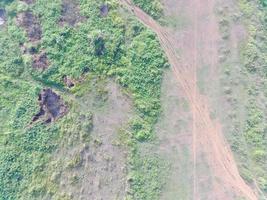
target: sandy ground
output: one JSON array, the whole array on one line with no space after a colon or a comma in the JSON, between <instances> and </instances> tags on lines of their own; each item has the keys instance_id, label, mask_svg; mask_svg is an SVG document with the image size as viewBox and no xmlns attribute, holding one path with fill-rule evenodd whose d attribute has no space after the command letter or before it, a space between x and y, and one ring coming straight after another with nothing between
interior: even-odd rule
<instances>
[{"instance_id":1,"label":"sandy ground","mask_svg":"<svg viewBox=\"0 0 267 200\"><path fill-rule=\"evenodd\" d=\"M198 67L203 64L210 65L216 65L218 60L216 41L218 40L219 36L217 24L214 12L214 0L209 0L204 3L199 0L195 0L179 1L183 7L183 12L189 19L190 24L184 32L179 35L161 26L149 16L140 9L127 0L120 0L142 23L154 31L158 36L161 45L166 54L171 65L172 70L180 86L190 105L193 117L192 138L193 179L193 199L211 199L228 200L235 199L239 197L243 197L247 199L256 200L257 196L249 186L244 181L240 176L232 153L228 145L223 136L221 126L219 122L211 119L209 105L206 97L201 94L197 86L197 80L196 75ZM200 169L199 164L204 159L210 172L208 179L206 170ZM203 185L208 184L208 190L207 195L203 196ZM181 52L179 56L177 54L177 47Z\"/></svg>"}]
</instances>

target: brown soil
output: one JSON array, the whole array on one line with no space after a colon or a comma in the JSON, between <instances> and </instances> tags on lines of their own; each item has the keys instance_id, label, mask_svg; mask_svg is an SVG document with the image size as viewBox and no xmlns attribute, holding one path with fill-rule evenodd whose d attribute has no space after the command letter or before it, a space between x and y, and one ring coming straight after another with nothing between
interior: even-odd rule
<instances>
[{"instance_id":1,"label":"brown soil","mask_svg":"<svg viewBox=\"0 0 267 200\"><path fill-rule=\"evenodd\" d=\"M49 62L47 56L45 52L42 52L33 56L33 62L32 64L33 68L38 69L44 70L48 68L49 64Z\"/></svg>"},{"instance_id":2,"label":"brown soil","mask_svg":"<svg viewBox=\"0 0 267 200\"><path fill-rule=\"evenodd\" d=\"M42 32L40 24L37 17L32 14L33 13L28 11L26 12L20 13L17 18L17 20L20 26L21 26L26 30L27 34L28 37L31 42L35 42L40 40L42 35Z\"/></svg>"},{"instance_id":3,"label":"brown soil","mask_svg":"<svg viewBox=\"0 0 267 200\"><path fill-rule=\"evenodd\" d=\"M184 10L192 23L190 27L176 39L172 32L161 26L139 8L135 6L128 0L121 0L122 3L145 25L154 31L158 36L160 43L168 58L173 72L185 95L190 105L193 117L192 145L193 163L193 199L202 199L201 188L204 184L208 182L213 184L208 189L208 196L204 197L206 199L233 199L242 196L251 200L256 200L257 197L253 190L248 186L240 176L230 148L224 138L221 127L218 121L213 121L210 116L210 112L207 99L200 93L197 87L197 80L196 76L197 68L204 62L213 66L217 64L217 51L216 42L218 38L218 30L216 21L213 12L215 0L210 0L204 3L200 0L178 1L184 5ZM198 163L201 159L205 160L211 173L211 180L206 178L204 173L198 167ZM175 47L179 47L182 51L181 58L177 56Z\"/></svg>"},{"instance_id":4,"label":"brown soil","mask_svg":"<svg viewBox=\"0 0 267 200\"><path fill-rule=\"evenodd\" d=\"M62 100L59 95L58 95L50 89L43 89L41 93L39 95L38 102L39 100L40 109L39 113L38 113L33 117L32 121L34 122L38 120L42 117L44 116L44 119L45 123L49 123L63 116L67 111L67 107Z\"/></svg>"},{"instance_id":5,"label":"brown soil","mask_svg":"<svg viewBox=\"0 0 267 200\"><path fill-rule=\"evenodd\" d=\"M61 17L59 21L59 24L63 26L64 25L66 24L70 26L74 26L78 23L84 20L86 18L80 15L80 13L79 5L78 1L74 0L63 0L62 5L61 13Z\"/></svg>"},{"instance_id":6,"label":"brown soil","mask_svg":"<svg viewBox=\"0 0 267 200\"><path fill-rule=\"evenodd\" d=\"M49 64L48 58L46 52L42 51L41 52L37 54L38 50L36 44L40 44L39 43L42 37L42 32L40 24L37 17L33 15L33 13L28 11L18 14L17 19L18 24L25 29L29 40L33 45L31 48L27 49L23 43L21 46L21 50L24 54L28 53L33 56L32 57L32 66L35 70L36 69L44 70L48 68ZM29 3L34 1L27 1Z\"/></svg>"}]
</instances>

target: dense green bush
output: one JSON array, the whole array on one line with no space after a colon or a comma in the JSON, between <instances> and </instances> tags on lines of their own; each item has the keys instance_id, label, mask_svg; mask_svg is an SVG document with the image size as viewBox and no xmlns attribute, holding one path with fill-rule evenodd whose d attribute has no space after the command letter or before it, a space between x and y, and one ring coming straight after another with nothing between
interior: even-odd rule
<instances>
[{"instance_id":1,"label":"dense green bush","mask_svg":"<svg viewBox=\"0 0 267 200\"><path fill-rule=\"evenodd\" d=\"M158 19L163 16L163 8L160 1L158 0L133 0L134 3L141 8L155 19Z\"/></svg>"},{"instance_id":2,"label":"dense green bush","mask_svg":"<svg viewBox=\"0 0 267 200\"><path fill-rule=\"evenodd\" d=\"M262 4L264 7L267 6L267 0L260 0Z\"/></svg>"}]
</instances>

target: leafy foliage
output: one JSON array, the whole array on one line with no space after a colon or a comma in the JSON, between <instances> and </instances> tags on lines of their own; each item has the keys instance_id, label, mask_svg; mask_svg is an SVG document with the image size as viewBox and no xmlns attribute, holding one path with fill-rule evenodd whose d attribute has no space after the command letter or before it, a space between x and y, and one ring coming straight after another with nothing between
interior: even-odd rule
<instances>
[{"instance_id":1,"label":"leafy foliage","mask_svg":"<svg viewBox=\"0 0 267 200\"><path fill-rule=\"evenodd\" d=\"M265 0L260 0L263 6L267 6L267 1Z\"/></svg>"},{"instance_id":2,"label":"leafy foliage","mask_svg":"<svg viewBox=\"0 0 267 200\"><path fill-rule=\"evenodd\" d=\"M141 8L155 19L160 19L158 18L162 17L163 13L163 8L160 1L158 0L133 0L134 3Z\"/></svg>"},{"instance_id":3,"label":"leafy foliage","mask_svg":"<svg viewBox=\"0 0 267 200\"><path fill-rule=\"evenodd\" d=\"M267 192L267 181L266 160L267 152L266 115L266 105L257 99L262 99L262 101L266 101L267 97L266 88L267 77L266 68L267 59L266 55L267 33L267 28L265 22L267 11L264 7L266 3L265 1L258 2L254 2L245 0L240 0L240 6L245 17L245 22L248 28L248 37L246 43L242 49L242 56L244 64L243 72L247 75L247 79L253 81L248 83L247 93L249 98L246 105L247 111L247 117L244 129L244 135L248 152L246 156L247 160L250 160L250 165L246 166L246 172L250 171L250 180L257 182L262 192ZM255 80L261 80L259 84L255 84Z\"/></svg>"},{"instance_id":4,"label":"leafy foliage","mask_svg":"<svg viewBox=\"0 0 267 200\"><path fill-rule=\"evenodd\" d=\"M154 34L131 17L122 15L118 10L118 5L117 1L108 2L109 10L107 17L101 17L99 12L102 2L95 0L80 0L80 12L86 19L73 27L59 24L62 0L36 0L34 4L29 5L17 0L0 3L7 11L7 22L4 28L0 28L0 43L1 47L0 54L0 89L1 93L0 104L1 133L0 138L0 199L40 199L44 197L50 199L57 194L58 187L50 181L48 176L51 175L51 158L54 152L60 148L71 139L73 145L78 138L87 142L92 125L92 117L89 110L86 114L73 106L80 103L75 95L84 95L86 82L80 84L84 87L78 85L70 91L64 85L62 77L67 76L74 80L83 81L88 74L106 78L111 77L124 87L124 90L131 94L135 106L136 118L130 122L130 140L131 146L129 159L130 171L135 177L132 186L132 199L150 199L157 196L161 183L158 175L159 159L142 160L141 153L135 151L139 143L145 142L153 138L153 128L158 118L160 111L160 89L163 69L167 66L165 57ZM30 124L32 116L38 112L38 94L43 87L50 87L60 94L65 101L75 103L69 103L69 114L49 125L38 123ZM23 28L19 27L16 21L17 15L27 10L37 16L42 28L42 38L37 45L29 41ZM23 48L29 49L34 48L37 54L41 52L46 52L49 62L49 68L43 71L32 68L33 56L23 52ZM157 3L153 3L154 17L159 15L155 13L160 10ZM80 123L81 119L87 118L88 123ZM144 170L138 166L147 163Z\"/></svg>"}]
</instances>

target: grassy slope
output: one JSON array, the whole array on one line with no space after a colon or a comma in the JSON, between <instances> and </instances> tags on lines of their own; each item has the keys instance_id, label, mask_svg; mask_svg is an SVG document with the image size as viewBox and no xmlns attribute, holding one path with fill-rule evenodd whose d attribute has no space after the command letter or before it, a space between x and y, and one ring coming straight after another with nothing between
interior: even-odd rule
<instances>
[{"instance_id":1,"label":"grassy slope","mask_svg":"<svg viewBox=\"0 0 267 200\"><path fill-rule=\"evenodd\" d=\"M89 18L75 28L67 26L61 27L57 24L60 17L61 0L36 0L35 4L27 5L19 1L5 1L0 3L8 12L8 27L0 30L0 42L1 46L0 55L1 87L0 108L1 131L0 138L0 199L32 199L45 197L57 199L68 198L58 194L58 185L49 178L56 165L50 162L52 153L63 145L66 137L72 137L72 133L87 134L91 132L85 128L88 124L81 124L76 120L80 114L90 114L90 110L83 113L74 106L80 103L71 97L88 87L88 83L81 83L73 89L73 94L64 87L61 76L67 75L73 78L79 78L85 69L90 71L90 76L112 77L126 89L132 96L137 116L129 124L129 131L125 137L130 149L130 154L129 158L132 192L129 198L138 199L155 199L160 191L159 171L158 167L160 162L158 158L141 158L141 153L137 147L138 143L153 139L153 127L157 120L160 110L160 88L163 69L166 65L166 60L153 33L148 30L131 17L127 18L120 16L117 2L113 1L109 3L110 11L107 18L99 18L100 1L94 0L80 0L81 14ZM26 10L32 10L35 15L40 17L43 33L43 37L38 47L39 51L43 50L47 52L50 63L49 69L43 72L32 70L30 56L21 54L19 44L23 43L27 46L32 45L28 42L23 29L16 26L16 14ZM67 116L50 125L39 123L29 126L32 116L38 112L38 105L37 100L38 92L44 87L51 87L57 92L62 94L63 99L68 103L70 110ZM100 56L96 55L96 42L100 37L103 38L105 48L104 54ZM76 131L65 134L69 128ZM90 127L90 116L88 122Z\"/></svg>"},{"instance_id":2,"label":"grassy slope","mask_svg":"<svg viewBox=\"0 0 267 200\"><path fill-rule=\"evenodd\" d=\"M221 68L223 73L222 84L222 88L224 95L231 106L227 113L230 126L226 128L229 133L229 139L239 165L240 172L243 178L254 187L256 182L261 194L266 193L266 180L267 176L266 163L267 150L266 119L266 103L267 98L266 93L266 44L267 40L266 35L266 25L264 25L264 19L266 15L266 10L259 1L255 1L239 0L240 12L232 13L228 13L227 7L219 12L221 34L225 44L225 49L221 51L223 55L221 61ZM231 36L231 26L236 23L242 23L246 29L247 35L246 40L240 45L240 54L238 60L233 62L228 56L229 37Z\"/></svg>"}]
</instances>

